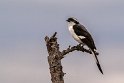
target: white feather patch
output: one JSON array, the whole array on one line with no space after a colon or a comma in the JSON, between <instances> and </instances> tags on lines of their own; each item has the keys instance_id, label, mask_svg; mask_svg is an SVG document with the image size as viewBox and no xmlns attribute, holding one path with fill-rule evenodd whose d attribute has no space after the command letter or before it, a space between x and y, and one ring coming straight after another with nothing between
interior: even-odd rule
<instances>
[{"instance_id":1,"label":"white feather patch","mask_svg":"<svg viewBox=\"0 0 124 83\"><path fill-rule=\"evenodd\" d=\"M78 36L76 35L73 29L73 26L69 26L69 30L71 34L76 41L80 43L82 43L82 42Z\"/></svg>"},{"instance_id":2,"label":"white feather patch","mask_svg":"<svg viewBox=\"0 0 124 83\"><path fill-rule=\"evenodd\" d=\"M82 47L86 49L89 50L89 47L86 45L85 45Z\"/></svg>"},{"instance_id":3,"label":"white feather patch","mask_svg":"<svg viewBox=\"0 0 124 83\"><path fill-rule=\"evenodd\" d=\"M77 36L81 39L83 39L87 37L81 36Z\"/></svg>"}]
</instances>

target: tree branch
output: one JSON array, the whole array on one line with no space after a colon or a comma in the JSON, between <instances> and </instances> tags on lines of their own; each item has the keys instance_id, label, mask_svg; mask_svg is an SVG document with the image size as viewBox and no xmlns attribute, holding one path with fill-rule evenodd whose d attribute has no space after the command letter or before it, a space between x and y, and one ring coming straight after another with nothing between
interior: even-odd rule
<instances>
[{"instance_id":1,"label":"tree branch","mask_svg":"<svg viewBox=\"0 0 124 83\"><path fill-rule=\"evenodd\" d=\"M86 52L90 54L91 54L91 51L84 48L79 44L76 46L70 47L70 46L65 50L62 51L62 54L63 56L67 54L76 50L79 51Z\"/></svg>"},{"instance_id":2,"label":"tree branch","mask_svg":"<svg viewBox=\"0 0 124 83\"><path fill-rule=\"evenodd\" d=\"M78 46L72 46L74 47L69 46L66 50L64 50L61 52L63 56L69 53L77 50L78 51L86 52L87 53L91 54L93 53L89 50L82 47L81 44L76 45ZM100 53L96 52L95 51L96 55L100 55L98 54Z\"/></svg>"}]
</instances>

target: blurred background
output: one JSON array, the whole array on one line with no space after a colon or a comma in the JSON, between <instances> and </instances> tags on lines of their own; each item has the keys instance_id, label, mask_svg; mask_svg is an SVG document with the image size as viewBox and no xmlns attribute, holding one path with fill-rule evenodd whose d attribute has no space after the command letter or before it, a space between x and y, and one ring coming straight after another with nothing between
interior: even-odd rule
<instances>
[{"instance_id":1,"label":"blurred background","mask_svg":"<svg viewBox=\"0 0 124 83\"><path fill-rule=\"evenodd\" d=\"M66 49L69 45L73 46L78 44L71 36L68 30L66 20L69 17L74 17L78 19L88 30L92 35L94 39L97 48L100 54L98 57L101 65L104 72L104 75L101 74L98 69L92 56L92 55L86 53L78 52L77 51L73 52L68 55L62 60L63 70L66 74L64 77L65 83L124 83L124 42L124 0L0 0L0 83L51 83L48 63L47 60L48 53L45 44L44 38L47 34L47 36L51 36L54 32L58 32L57 36L58 38L58 42L60 45L60 50Z\"/></svg>"}]
</instances>

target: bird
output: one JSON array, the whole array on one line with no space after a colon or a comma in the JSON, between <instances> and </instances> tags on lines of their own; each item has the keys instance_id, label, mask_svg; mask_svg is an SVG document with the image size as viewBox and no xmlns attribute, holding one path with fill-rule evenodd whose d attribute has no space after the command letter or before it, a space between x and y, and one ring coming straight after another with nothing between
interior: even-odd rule
<instances>
[{"instance_id":1,"label":"bird","mask_svg":"<svg viewBox=\"0 0 124 83\"><path fill-rule=\"evenodd\" d=\"M77 19L73 17L70 17L66 20L68 24L68 28L72 36L77 42L83 46L87 46L92 53L95 59L95 61L100 72L103 74L103 71L101 67L97 56L96 51L97 50L93 39L91 35L85 27L81 24L80 23Z\"/></svg>"}]
</instances>

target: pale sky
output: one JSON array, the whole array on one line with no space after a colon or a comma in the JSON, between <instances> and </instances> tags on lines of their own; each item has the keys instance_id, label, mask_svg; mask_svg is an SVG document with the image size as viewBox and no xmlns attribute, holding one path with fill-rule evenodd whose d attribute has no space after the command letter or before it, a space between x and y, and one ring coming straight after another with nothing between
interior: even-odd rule
<instances>
[{"instance_id":1,"label":"pale sky","mask_svg":"<svg viewBox=\"0 0 124 83\"><path fill-rule=\"evenodd\" d=\"M78 44L71 36L68 30L66 20L69 17L74 17L78 19L88 30L92 35L94 39L97 48L100 54L98 57L101 65L103 69L104 75L101 74L98 69L92 56L92 55L85 53L75 51L75 52L69 54L62 60L63 70L66 74L64 77L65 83L124 83L124 57L123 53L124 45L124 6L124 0L50 0L0 0L0 67L1 65L0 72L0 83L51 83L48 63L47 60L48 53L45 45L44 38L46 35L51 36L54 32L58 32L57 36L58 38L58 42L60 45L60 50L66 49L69 45L73 46Z\"/></svg>"}]
</instances>

